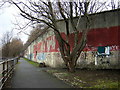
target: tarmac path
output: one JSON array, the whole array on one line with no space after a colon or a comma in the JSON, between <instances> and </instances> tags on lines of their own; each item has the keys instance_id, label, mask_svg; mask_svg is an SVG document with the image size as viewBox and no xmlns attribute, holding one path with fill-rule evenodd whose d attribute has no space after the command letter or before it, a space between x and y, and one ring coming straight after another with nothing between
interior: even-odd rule
<instances>
[{"instance_id":1,"label":"tarmac path","mask_svg":"<svg viewBox=\"0 0 120 90\"><path fill-rule=\"evenodd\" d=\"M26 61L21 59L22 60L19 60L20 63L16 65L14 73L12 80L12 88L71 88L71 87L63 82L64 81L59 80L51 75L43 71L42 72L42 68L36 67L30 64Z\"/></svg>"}]
</instances>

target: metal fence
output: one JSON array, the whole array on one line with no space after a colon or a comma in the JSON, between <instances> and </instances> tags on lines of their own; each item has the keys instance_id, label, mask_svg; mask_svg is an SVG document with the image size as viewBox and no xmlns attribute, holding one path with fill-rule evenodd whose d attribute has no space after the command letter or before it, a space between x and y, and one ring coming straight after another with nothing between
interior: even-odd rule
<instances>
[{"instance_id":1,"label":"metal fence","mask_svg":"<svg viewBox=\"0 0 120 90\"><path fill-rule=\"evenodd\" d=\"M3 88L6 82L11 76L14 70L14 67L17 63L19 58L17 57L18 58L9 59L2 62L0 62L0 90Z\"/></svg>"}]
</instances>

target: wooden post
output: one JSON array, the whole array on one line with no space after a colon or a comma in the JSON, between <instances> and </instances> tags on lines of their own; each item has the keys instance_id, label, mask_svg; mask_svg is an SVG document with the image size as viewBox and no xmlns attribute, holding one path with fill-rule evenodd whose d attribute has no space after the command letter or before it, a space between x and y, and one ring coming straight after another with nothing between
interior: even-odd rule
<instances>
[{"instance_id":1,"label":"wooden post","mask_svg":"<svg viewBox=\"0 0 120 90\"><path fill-rule=\"evenodd\" d=\"M17 58L17 62L16 65L18 62L19 58Z\"/></svg>"},{"instance_id":2,"label":"wooden post","mask_svg":"<svg viewBox=\"0 0 120 90\"><path fill-rule=\"evenodd\" d=\"M9 66L9 62L7 60L7 70L6 74L7 72L7 78L8 76Z\"/></svg>"},{"instance_id":3,"label":"wooden post","mask_svg":"<svg viewBox=\"0 0 120 90\"><path fill-rule=\"evenodd\" d=\"M15 65L14 66L15 62L14 61L16 60L12 60L12 75L14 72L14 67Z\"/></svg>"},{"instance_id":4,"label":"wooden post","mask_svg":"<svg viewBox=\"0 0 120 90\"><path fill-rule=\"evenodd\" d=\"M2 83L4 83L5 77L5 60L3 63L3 67L2 76L3 78Z\"/></svg>"}]
</instances>

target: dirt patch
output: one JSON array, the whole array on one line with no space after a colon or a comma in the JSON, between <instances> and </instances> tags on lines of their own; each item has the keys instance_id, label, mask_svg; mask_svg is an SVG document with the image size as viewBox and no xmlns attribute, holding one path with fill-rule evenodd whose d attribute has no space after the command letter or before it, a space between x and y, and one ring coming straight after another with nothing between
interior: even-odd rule
<instances>
[{"instance_id":1,"label":"dirt patch","mask_svg":"<svg viewBox=\"0 0 120 90\"><path fill-rule=\"evenodd\" d=\"M64 69L47 69L49 70L45 70L49 73L50 73L59 79L64 81L72 86L76 88L103 88L101 89L106 88L120 88L119 86L120 82L119 80L120 80L119 70L90 70L84 69L86 70L77 69L75 73L70 73L68 72Z\"/></svg>"}]
</instances>

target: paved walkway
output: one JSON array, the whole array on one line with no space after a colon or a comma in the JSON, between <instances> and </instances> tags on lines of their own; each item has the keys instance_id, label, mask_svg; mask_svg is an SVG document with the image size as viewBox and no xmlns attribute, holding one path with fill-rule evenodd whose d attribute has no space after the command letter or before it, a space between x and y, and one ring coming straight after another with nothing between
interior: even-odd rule
<instances>
[{"instance_id":1,"label":"paved walkway","mask_svg":"<svg viewBox=\"0 0 120 90\"><path fill-rule=\"evenodd\" d=\"M28 61L23 60L19 60L20 64L16 64L18 65L16 66L14 74L12 80L12 88L70 88L70 86L66 84L62 81L61 81L49 74L43 71L42 72L42 68L39 68L32 65L27 62Z\"/></svg>"}]
</instances>

